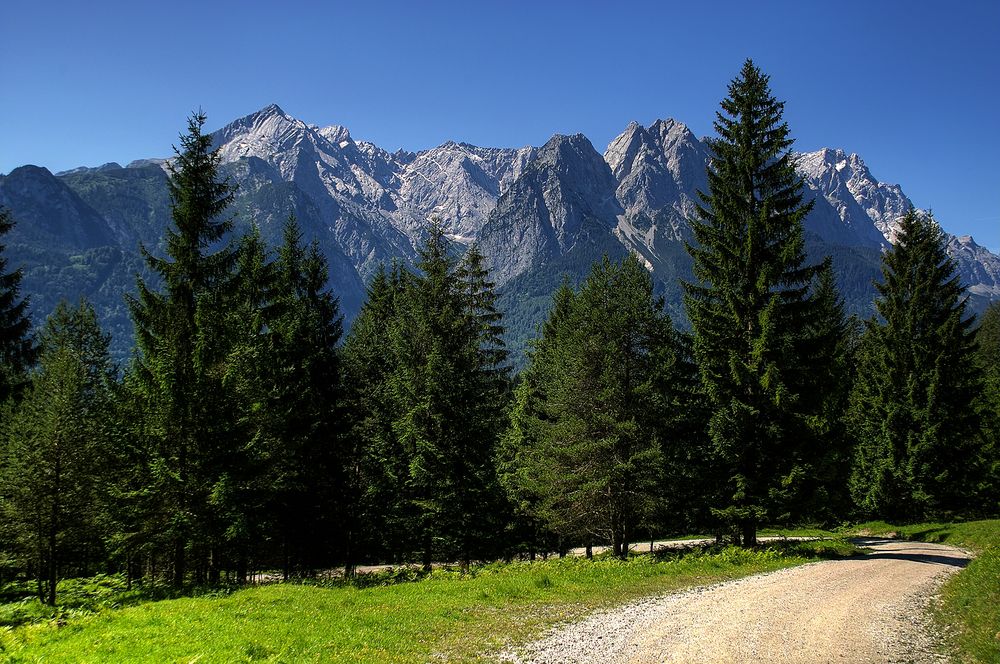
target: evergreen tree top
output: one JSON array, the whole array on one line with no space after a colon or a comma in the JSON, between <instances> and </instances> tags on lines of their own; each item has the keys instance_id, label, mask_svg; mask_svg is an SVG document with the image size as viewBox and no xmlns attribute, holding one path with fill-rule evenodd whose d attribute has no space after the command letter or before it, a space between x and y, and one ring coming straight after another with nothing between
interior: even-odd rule
<instances>
[{"instance_id":1,"label":"evergreen tree top","mask_svg":"<svg viewBox=\"0 0 1000 664\"><path fill-rule=\"evenodd\" d=\"M21 296L20 289L22 274L20 268L8 272L4 244L0 243L0 403L19 391L25 373L37 359L38 349L30 333L31 325L28 315L29 298ZM0 207L0 240L12 230L15 222L8 209Z\"/></svg>"},{"instance_id":2,"label":"evergreen tree top","mask_svg":"<svg viewBox=\"0 0 1000 664\"><path fill-rule=\"evenodd\" d=\"M217 150L213 151L211 135L201 132L207 117L199 110L188 119L188 132L180 136L180 147L174 147L175 157L167 166L170 173L168 181L173 225L166 230L166 252L170 260L153 257L143 246L141 250L149 266L163 277L169 290L188 287L195 293L209 287L218 279L223 279L232 272L237 252L233 246L227 246L211 252L232 228L233 218L224 215L234 199L235 186L219 173L221 157Z\"/></svg>"},{"instance_id":3,"label":"evergreen tree top","mask_svg":"<svg viewBox=\"0 0 1000 664\"><path fill-rule=\"evenodd\" d=\"M909 336L932 334L950 319L964 330L970 330L976 319L967 313L967 298L953 259L947 253L944 233L931 214L910 211L900 221L896 244L883 256L882 281L874 285L880 296L875 303L878 314L886 321L909 330Z\"/></svg>"}]
</instances>

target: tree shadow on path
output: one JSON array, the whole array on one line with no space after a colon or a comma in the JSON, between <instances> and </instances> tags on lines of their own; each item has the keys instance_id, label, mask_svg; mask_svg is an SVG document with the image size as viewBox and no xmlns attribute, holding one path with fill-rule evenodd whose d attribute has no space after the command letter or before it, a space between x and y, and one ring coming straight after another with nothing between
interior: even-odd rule
<instances>
[{"instance_id":1,"label":"tree shadow on path","mask_svg":"<svg viewBox=\"0 0 1000 664\"><path fill-rule=\"evenodd\" d=\"M897 560L931 564L944 565L961 568L966 567L970 561L969 557L962 552L957 550L952 553L939 551L924 553L919 553L911 551L896 551L877 550L854 558L860 560ZM851 541L856 545L863 548L882 544L895 543L919 546L926 543L918 542L911 542L903 540L877 539L852 539Z\"/></svg>"}]
</instances>

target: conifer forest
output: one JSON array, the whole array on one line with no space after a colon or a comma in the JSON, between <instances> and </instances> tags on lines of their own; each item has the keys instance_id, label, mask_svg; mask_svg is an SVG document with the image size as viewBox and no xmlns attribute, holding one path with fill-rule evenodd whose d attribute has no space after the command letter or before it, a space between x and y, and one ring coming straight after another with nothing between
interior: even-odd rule
<instances>
[{"instance_id":1,"label":"conifer forest","mask_svg":"<svg viewBox=\"0 0 1000 664\"><path fill-rule=\"evenodd\" d=\"M748 60L729 87L716 116L711 162L687 249L695 275L683 288L683 316L671 316L639 257L598 259L582 281L563 280L517 371L504 341L508 326L480 249L451 241L440 223L429 222L417 261L385 264L370 281L360 314L346 327L324 255L289 216L277 247L254 231L235 237L232 183L222 175L201 111L192 115L169 164L172 218L161 249L142 248L146 270L123 300L134 326L135 345L128 362L114 362L94 308L85 300L61 302L38 330L29 321L19 268L0 256L0 576L31 579L41 600L55 605L59 580L102 573L125 574L130 584L155 579L178 586L244 583L263 571L287 579L373 564L460 564L565 553L569 548L606 546L623 558L632 542L702 531L742 547L753 547L765 526L814 524L826 527L872 519L907 522L996 516L1000 511L1000 304L974 315L934 217L914 210L903 218L896 243L884 252L872 317L848 316L830 261L807 260L802 222L810 208L791 159L792 135L765 73ZM0 209L0 243L19 219Z\"/></svg>"}]
</instances>

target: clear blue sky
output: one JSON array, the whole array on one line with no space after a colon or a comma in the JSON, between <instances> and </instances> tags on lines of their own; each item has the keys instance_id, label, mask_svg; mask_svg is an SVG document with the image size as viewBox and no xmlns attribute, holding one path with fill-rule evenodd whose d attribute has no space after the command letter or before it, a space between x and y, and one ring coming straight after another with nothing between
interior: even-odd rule
<instances>
[{"instance_id":1,"label":"clear blue sky","mask_svg":"<svg viewBox=\"0 0 1000 664\"><path fill-rule=\"evenodd\" d=\"M773 91L787 101L786 115L800 151L829 146L860 153L877 178L899 183L918 206L931 208L948 231L971 234L996 252L1000 243L1000 1L965 2L888 1L790 2L562 2L404 1L253 2L249 0L78 2L3 0L0 11L0 173L27 162L61 169L168 154L189 112L200 106L207 112L212 129L273 102L308 123L348 125L353 135L392 148L422 149L451 139L489 146L540 145L553 133L585 133L600 151L630 121L675 117L701 135L707 134L726 85L748 56L772 76Z\"/></svg>"}]
</instances>

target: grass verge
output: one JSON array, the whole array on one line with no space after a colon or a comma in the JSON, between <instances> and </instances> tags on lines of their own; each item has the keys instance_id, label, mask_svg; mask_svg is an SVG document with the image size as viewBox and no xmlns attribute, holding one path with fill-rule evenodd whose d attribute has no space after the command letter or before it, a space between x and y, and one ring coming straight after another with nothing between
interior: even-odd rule
<instances>
[{"instance_id":1,"label":"grass verge","mask_svg":"<svg viewBox=\"0 0 1000 664\"><path fill-rule=\"evenodd\" d=\"M0 655L9 662L86 661L226 662L241 661L301 662L413 662L441 658L454 661L475 661L506 646L526 642L551 625L584 615L593 610L643 596L789 567L822 557L846 556L857 552L850 543L835 542L790 542L750 551L732 548L667 553L661 556L634 556L628 560L571 558L541 562L484 565L463 576L458 571L440 570L417 582L368 587L280 584L249 588L222 595L171 599L74 617L61 626L49 622L8 629L0 638Z\"/></svg>"},{"instance_id":2,"label":"grass verge","mask_svg":"<svg viewBox=\"0 0 1000 664\"><path fill-rule=\"evenodd\" d=\"M947 580L941 591L941 602L935 612L938 623L942 624L962 662L1000 662L1000 519L960 523L926 523L903 526L892 525L884 522L871 522L852 527L851 533L873 536L889 536L912 540L951 544L976 551L976 557L963 571Z\"/></svg>"}]
</instances>

